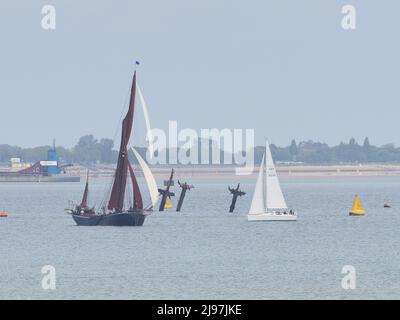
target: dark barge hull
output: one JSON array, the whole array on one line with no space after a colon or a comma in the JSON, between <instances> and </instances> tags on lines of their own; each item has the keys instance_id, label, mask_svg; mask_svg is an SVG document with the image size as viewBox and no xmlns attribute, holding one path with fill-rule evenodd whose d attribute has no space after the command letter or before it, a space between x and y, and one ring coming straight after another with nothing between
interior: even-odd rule
<instances>
[{"instance_id":1,"label":"dark barge hull","mask_svg":"<svg viewBox=\"0 0 400 320\"><path fill-rule=\"evenodd\" d=\"M144 222L146 215L141 210L136 212L127 212L107 214L93 215L89 215L71 214L74 220L78 226L142 226Z\"/></svg>"}]
</instances>

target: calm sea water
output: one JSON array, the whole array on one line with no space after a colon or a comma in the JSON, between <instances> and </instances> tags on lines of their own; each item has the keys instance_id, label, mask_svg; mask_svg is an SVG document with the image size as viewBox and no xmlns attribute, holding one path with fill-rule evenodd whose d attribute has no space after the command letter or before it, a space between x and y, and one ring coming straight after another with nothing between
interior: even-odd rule
<instances>
[{"instance_id":1,"label":"calm sea water","mask_svg":"<svg viewBox=\"0 0 400 320\"><path fill-rule=\"evenodd\" d=\"M250 204L254 181L246 181L241 185L248 194L238 200L236 214L227 213L230 202L227 186L237 181L191 181L197 187L188 193L182 214L174 212L156 213L146 219L144 227L77 227L71 217L63 212L68 199L80 199L84 183L0 184L0 208L5 207L10 214L9 218L0 220L0 298L35 299L269 299L325 299L400 298L400 178L303 178L281 179L288 204L297 209L300 219L296 222L246 222L246 213ZM55 266L57 278L57 290L43 290L41 286L41 267L48 264ZM345 264L355 266L357 274L355 290L345 290L341 288L342 268ZM363 217L349 217L348 213L354 194L358 194L368 213ZM104 180L93 180L91 200L98 203L104 192ZM383 210L383 202L389 198L394 208Z\"/></svg>"}]
</instances>

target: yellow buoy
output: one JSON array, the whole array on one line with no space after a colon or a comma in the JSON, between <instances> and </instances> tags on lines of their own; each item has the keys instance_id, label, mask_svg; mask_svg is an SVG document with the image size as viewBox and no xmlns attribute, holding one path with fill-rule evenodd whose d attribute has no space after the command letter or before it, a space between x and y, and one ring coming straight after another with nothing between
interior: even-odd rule
<instances>
[{"instance_id":1,"label":"yellow buoy","mask_svg":"<svg viewBox=\"0 0 400 320\"><path fill-rule=\"evenodd\" d=\"M365 211L361 205L360 201L359 200L358 196L355 196L353 204L351 209L349 213L349 215L360 216L365 214Z\"/></svg>"},{"instance_id":2,"label":"yellow buoy","mask_svg":"<svg viewBox=\"0 0 400 320\"><path fill-rule=\"evenodd\" d=\"M167 196L164 208L166 209L170 209L174 207L172 205L171 203L170 198L171 197Z\"/></svg>"}]
</instances>

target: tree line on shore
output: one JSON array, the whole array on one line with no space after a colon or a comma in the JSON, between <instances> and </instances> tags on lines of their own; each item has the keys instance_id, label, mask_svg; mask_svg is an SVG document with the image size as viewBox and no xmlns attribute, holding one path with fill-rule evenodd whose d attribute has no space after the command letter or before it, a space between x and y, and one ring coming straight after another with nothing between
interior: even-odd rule
<instances>
[{"instance_id":1,"label":"tree line on shore","mask_svg":"<svg viewBox=\"0 0 400 320\"><path fill-rule=\"evenodd\" d=\"M298 143L294 140L287 147L279 147L275 145L271 145L271 150L275 160L280 162L327 163L345 163L400 162L400 148L396 148L393 144L388 144L381 146L375 146L371 145L368 138L365 138L362 144L358 144L354 138L351 138L347 144L343 142L336 146L331 147L325 143L311 141L311 140ZM98 140L92 135L86 135L81 137L76 145L72 148L68 149L61 146L57 146L57 151L59 159L61 163L72 163L85 165L98 163L107 164L115 163L117 159L118 153L114 148L113 140L105 138ZM9 162L11 158L21 158L22 161L30 163L46 159L48 150L51 146L42 146L31 148L23 148L0 143L0 162L5 163ZM261 146L255 148L254 152L255 162L260 163L265 148ZM146 148L138 148L139 153L144 156L146 152Z\"/></svg>"},{"instance_id":2,"label":"tree line on shore","mask_svg":"<svg viewBox=\"0 0 400 320\"><path fill-rule=\"evenodd\" d=\"M61 163L74 163L83 164L106 163L112 163L117 160L118 152L113 149L114 145L113 140L105 138L98 140L92 135L86 135L81 137L76 145L70 149L60 146L56 147L58 157ZM23 148L16 146L12 146L5 144L0 144L0 162L4 163L10 161L10 158L20 158L23 162L32 163L38 161L47 159L47 152L51 147L50 145L34 147L32 148Z\"/></svg>"},{"instance_id":3,"label":"tree line on shore","mask_svg":"<svg viewBox=\"0 0 400 320\"><path fill-rule=\"evenodd\" d=\"M290 161L309 163L357 163L400 162L400 148L396 148L392 143L381 146L375 146L370 144L368 137L366 137L361 145L352 137L347 144L342 142L338 145L330 147L325 143L309 141L304 141L297 144L294 139L289 146L281 148L274 145L271 146L271 151L277 161L283 161L292 162ZM259 152L255 152L260 162L262 152L260 149Z\"/></svg>"}]
</instances>

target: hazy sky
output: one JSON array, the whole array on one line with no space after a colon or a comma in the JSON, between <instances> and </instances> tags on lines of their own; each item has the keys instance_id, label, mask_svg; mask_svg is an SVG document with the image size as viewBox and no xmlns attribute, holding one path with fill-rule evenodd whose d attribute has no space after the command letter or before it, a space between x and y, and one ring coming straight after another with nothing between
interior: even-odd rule
<instances>
[{"instance_id":1,"label":"hazy sky","mask_svg":"<svg viewBox=\"0 0 400 320\"><path fill-rule=\"evenodd\" d=\"M138 79L146 99L153 127L166 128L169 120L177 120L179 128L254 128L258 145L267 137L277 145L287 145L293 137L299 140L310 139L336 144L353 136L360 142L367 135L373 144L400 143L399 127L400 117L400 89L399 0L377 0L262 0L258 1L212 0L176 0L108 1L49 0L43 1L1 0L0 5L0 143L28 146L47 144L55 137L60 145L73 146L81 135L92 133L97 137L114 137L126 102L135 60L140 60ZM357 10L357 31L344 31L341 26L341 7L346 4L354 4ZM46 31L41 28L42 8L46 3L56 7L56 31ZM134 143L143 144L144 136L134 135ZM139 114L136 122L144 122Z\"/></svg>"}]
</instances>

